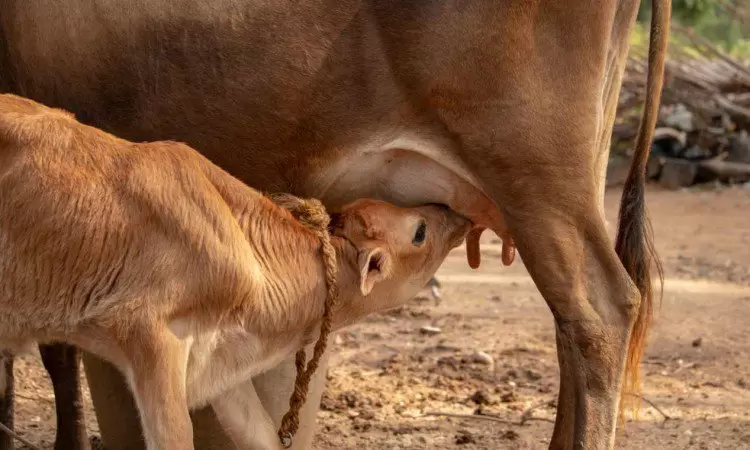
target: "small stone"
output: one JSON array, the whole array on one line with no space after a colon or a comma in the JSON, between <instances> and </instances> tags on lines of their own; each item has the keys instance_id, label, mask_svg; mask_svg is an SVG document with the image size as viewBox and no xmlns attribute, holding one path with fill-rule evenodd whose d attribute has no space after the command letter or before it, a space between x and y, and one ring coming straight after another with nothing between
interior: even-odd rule
<instances>
[{"instance_id":1,"label":"small stone","mask_svg":"<svg viewBox=\"0 0 750 450\"><path fill-rule=\"evenodd\" d=\"M432 336L440 334L442 331L440 328L431 326L423 326L419 329L420 333L425 335Z\"/></svg>"},{"instance_id":2,"label":"small stone","mask_svg":"<svg viewBox=\"0 0 750 450\"><path fill-rule=\"evenodd\" d=\"M354 410L348 410L347 413L348 417L353 418L359 417L360 413L358 411Z\"/></svg>"},{"instance_id":3,"label":"small stone","mask_svg":"<svg viewBox=\"0 0 750 450\"><path fill-rule=\"evenodd\" d=\"M340 403L333 399L326 393L324 393L321 399L320 404L320 409L324 411L334 411L340 408Z\"/></svg>"},{"instance_id":4,"label":"small stone","mask_svg":"<svg viewBox=\"0 0 750 450\"><path fill-rule=\"evenodd\" d=\"M472 361L476 363L485 364L483 365L493 366L494 364L494 359L490 355L485 352L480 351L475 353L472 356Z\"/></svg>"},{"instance_id":5,"label":"small stone","mask_svg":"<svg viewBox=\"0 0 750 450\"><path fill-rule=\"evenodd\" d=\"M742 388L748 388L750 385L745 379L741 378L738 380L737 381L737 385Z\"/></svg>"},{"instance_id":6,"label":"small stone","mask_svg":"<svg viewBox=\"0 0 750 450\"><path fill-rule=\"evenodd\" d=\"M336 345L340 345L344 342L342 337L338 334L336 334L334 338L334 342Z\"/></svg>"},{"instance_id":7,"label":"small stone","mask_svg":"<svg viewBox=\"0 0 750 450\"><path fill-rule=\"evenodd\" d=\"M505 439L510 440L517 440L520 436L518 433L513 430L508 430L501 436Z\"/></svg>"},{"instance_id":8,"label":"small stone","mask_svg":"<svg viewBox=\"0 0 750 450\"><path fill-rule=\"evenodd\" d=\"M408 435L412 434L414 430L411 427L402 425L397 427L392 430L393 434L399 436Z\"/></svg>"},{"instance_id":9,"label":"small stone","mask_svg":"<svg viewBox=\"0 0 750 450\"><path fill-rule=\"evenodd\" d=\"M489 297L489 300L496 302L498 302L502 301L502 297L499 295L493 295Z\"/></svg>"},{"instance_id":10,"label":"small stone","mask_svg":"<svg viewBox=\"0 0 750 450\"><path fill-rule=\"evenodd\" d=\"M503 394L502 394L501 398L501 402L506 403L511 403L517 401L517 396L514 391L510 391Z\"/></svg>"},{"instance_id":11,"label":"small stone","mask_svg":"<svg viewBox=\"0 0 750 450\"><path fill-rule=\"evenodd\" d=\"M364 432L369 430L372 428L372 424L369 421L360 419L358 418L359 419L354 419L353 428L356 431Z\"/></svg>"},{"instance_id":12,"label":"small stone","mask_svg":"<svg viewBox=\"0 0 750 450\"><path fill-rule=\"evenodd\" d=\"M511 380L507 382L508 386L513 387L511 388L515 388L517 385L517 383Z\"/></svg>"},{"instance_id":13,"label":"small stone","mask_svg":"<svg viewBox=\"0 0 750 450\"><path fill-rule=\"evenodd\" d=\"M492 403L490 396L486 391L482 390L478 390L471 396L471 400L478 405L488 405Z\"/></svg>"},{"instance_id":14,"label":"small stone","mask_svg":"<svg viewBox=\"0 0 750 450\"><path fill-rule=\"evenodd\" d=\"M354 408L357 404L357 396L354 392L350 391L344 391L339 396L339 401L344 404L348 408Z\"/></svg>"},{"instance_id":15,"label":"small stone","mask_svg":"<svg viewBox=\"0 0 750 450\"><path fill-rule=\"evenodd\" d=\"M456 436L455 441L457 445L471 444L476 443L475 439L474 438L468 431L464 430L460 430Z\"/></svg>"},{"instance_id":16,"label":"small stone","mask_svg":"<svg viewBox=\"0 0 750 450\"><path fill-rule=\"evenodd\" d=\"M692 341L692 347L696 348L701 347L702 343L702 337L700 337Z\"/></svg>"},{"instance_id":17,"label":"small stone","mask_svg":"<svg viewBox=\"0 0 750 450\"><path fill-rule=\"evenodd\" d=\"M528 379L532 381L537 381L541 379L542 378L542 374L531 369L525 369L525 374Z\"/></svg>"}]
</instances>

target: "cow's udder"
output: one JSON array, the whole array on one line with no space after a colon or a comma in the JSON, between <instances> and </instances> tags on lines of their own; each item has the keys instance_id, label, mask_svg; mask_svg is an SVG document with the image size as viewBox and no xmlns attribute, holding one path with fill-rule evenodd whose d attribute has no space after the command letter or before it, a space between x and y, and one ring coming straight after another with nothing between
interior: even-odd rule
<instances>
[{"instance_id":1,"label":"cow's udder","mask_svg":"<svg viewBox=\"0 0 750 450\"><path fill-rule=\"evenodd\" d=\"M484 192L469 181L467 176L463 176L434 159L434 154L428 156L416 151L397 149L387 149L349 154L320 170L310 181L310 193L322 199L333 212L355 199L368 197L387 201L405 207L431 203L439 203L447 205L456 212L472 220L476 227L468 234L466 242L467 260L472 269L480 266L480 237L485 228L494 231L503 241L502 260L505 265L512 264L515 254L514 244L499 208Z\"/></svg>"}]
</instances>

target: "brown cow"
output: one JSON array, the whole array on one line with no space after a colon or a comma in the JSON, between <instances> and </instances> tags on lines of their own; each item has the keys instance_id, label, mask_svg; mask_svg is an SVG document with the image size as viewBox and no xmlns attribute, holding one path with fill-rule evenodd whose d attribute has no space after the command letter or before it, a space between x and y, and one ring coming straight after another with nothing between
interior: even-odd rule
<instances>
[{"instance_id":1,"label":"brown cow","mask_svg":"<svg viewBox=\"0 0 750 450\"><path fill-rule=\"evenodd\" d=\"M638 0L460 0L329 0L256 2L248 0L117 1L113 0L6 0L0 4L0 87L75 112L83 121L136 140L180 139L255 188L320 198L331 209L362 196L374 197L405 206L436 201L497 231L494 218L503 217L528 270L554 315L562 380L552 448L607 448L612 447L621 390L633 388L653 305L649 269L653 260L644 206L644 169L659 100L670 8L670 0L654 0L647 99L630 175L625 185L616 246L607 235L603 210L604 179L612 126ZM92 358L84 357L105 445L111 449L138 448L137 432L126 424L134 415L123 414L123 384ZM261 400L277 423L287 406L280 382L292 376L295 366L289 361L254 381ZM316 410L310 405L295 445L309 447ZM111 395L118 399L116 414L106 411ZM196 421L196 430L207 428L203 414ZM325 379L320 376L314 395L319 396Z\"/></svg>"},{"instance_id":2,"label":"brown cow","mask_svg":"<svg viewBox=\"0 0 750 450\"><path fill-rule=\"evenodd\" d=\"M273 366L315 338L328 291L320 255L321 243L317 235L294 220L288 211L232 177L186 145L173 142L134 144L80 123L64 111L46 108L27 99L0 94L0 259L0 343L11 351L30 341L65 341L102 356L120 368L135 396L149 449L193 449L193 438L188 409L209 404L229 389ZM444 207L428 206L405 209L377 200L360 200L344 208L334 227L332 243L336 253L340 298L333 312L333 330L373 312L393 307L411 298L433 275L450 250L463 241L472 223ZM217 416L231 422L226 428L243 449L255 443L242 441L247 432L223 411L232 398L214 404ZM272 422L268 421L250 435L265 448L281 448Z\"/></svg>"}]
</instances>

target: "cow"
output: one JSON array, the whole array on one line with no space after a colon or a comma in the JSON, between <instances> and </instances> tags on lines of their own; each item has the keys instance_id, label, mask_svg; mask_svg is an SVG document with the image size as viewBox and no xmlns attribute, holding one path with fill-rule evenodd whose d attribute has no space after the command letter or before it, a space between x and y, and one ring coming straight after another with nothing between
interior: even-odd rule
<instances>
[{"instance_id":1,"label":"cow","mask_svg":"<svg viewBox=\"0 0 750 450\"><path fill-rule=\"evenodd\" d=\"M333 225L330 244L322 243L318 234L296 221L288 210L232 177L185 144L166 141L134 144L77 122L71 115L13 95L0 95L0 217L4 218L0 226L0 343L11 352L30 341L57 341L75 344L112 362L123 373L136 399L148 449L193 449L192 427L187 409L210 404L240 448L282 448L272 421L256 421L252 430L232 412L237 399L226 392L291 355L316 338L329 296L327 260L321 261L321 245L330 245L335 254L337 299L330 312L333 331L370 313L394 307L413 297L435 272L450 251L464 241L472 223L442 206L401 208L381 201L362 199L344 207ZM279 195L277 202L290 206L303 200Z\"/></svg>"},{"instance_id":2,"label":"cow","mask_svg":"<svg viewBox=\"0 0 750 450\"><path fill-rule=\"evenodd\" d=\"M604 180L615 111L639 0L574 1L570 0L312 0L307 2L234 0L213 1L7 0L0 4L0 89L73 111L81 120L131 140L183 140L242 181L258 189L318 198L332 211L359 197L370 197L406 206L437 202L512 240L554 317L561 383L551 448L612 448L622 393L638 388L638 369L654 305L651 268L656 262L645 207L645 166L659 105L671 1L653 0L645 106L628 177L624 185L615 243L607 234L603 208ZM123 413L128 398L123 383L107 365L85 354L84 361L104 443L110 449L139 448L133 414ZM291 358L252 382L265 408L276 423L285 411L289 390L281 381L294 377ZM310 447L317 404L325 379L318 377L293 448ZM209 410L195 414L196 434L213 437ZM467 240L469 253L478 256L475 231Z\"/></svg>"}]
</instances>

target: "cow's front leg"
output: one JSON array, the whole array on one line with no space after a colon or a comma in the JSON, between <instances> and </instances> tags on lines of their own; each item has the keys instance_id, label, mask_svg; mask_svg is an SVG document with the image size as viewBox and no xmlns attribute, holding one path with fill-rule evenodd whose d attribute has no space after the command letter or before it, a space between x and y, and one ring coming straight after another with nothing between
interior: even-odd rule
<instances>
[{"instance_id":1,"label":"cow's front leg","mask_svg":"<svg viewBox=\"0 0 750 450\"><path fill-rule=\"evenodd\" d=\"M246 450L256 449L261 450L281 450L282 448L274 422L265 410L259 398L252 381L248 381L226 392L211 402L215 415L225 432L239 449Z\"/></svg>"},{"instance_id":2,"label":"cow's front leg","mask_svg":"<svg viewBox=\"0 0 750 450\"><path fill-rule=\"evenodd\" d=\"M123 370L132 391L139 412L147 450L193 450L193 431L187 404L185 389L185 377L188 353L182 342L166 329L145 327L134 333L121 344L126 360Z\"/></svg>"},{"instance_id":3,"label":"cow's front leg","mask_svg":"<svg viewBox=\"0 0 750 450\"><path fill-rule=\"evenodd\" d=\"M89 450L90 444L87 435L83 405L83 400L80 379L80 364L81 356L80 351L77 347L65 344L54 344L50 345L40 345L39 349L43 364L49 375L52 382L55 399L57 426L54 450Z\"/></svg>"}]
</instances>

